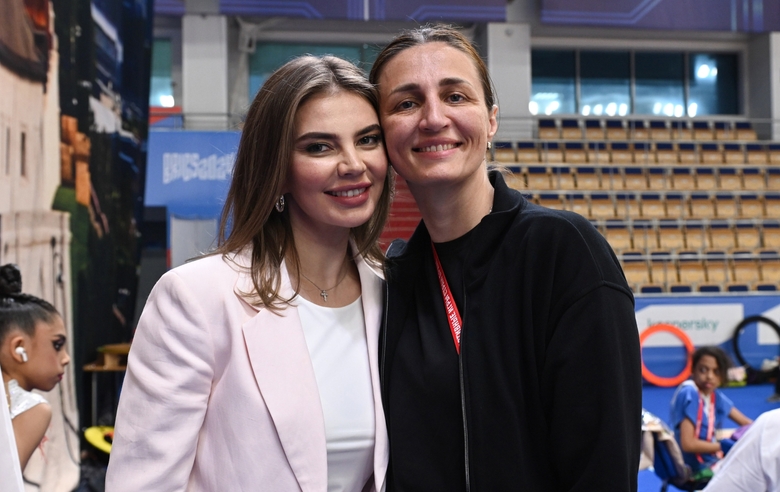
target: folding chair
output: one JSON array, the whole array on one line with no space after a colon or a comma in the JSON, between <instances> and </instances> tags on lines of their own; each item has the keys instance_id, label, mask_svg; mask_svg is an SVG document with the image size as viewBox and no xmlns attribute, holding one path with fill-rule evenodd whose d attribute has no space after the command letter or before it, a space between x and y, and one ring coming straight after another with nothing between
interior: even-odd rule
<instances>
[{"instance_id":1,"label":"folding chair","mask_svg":"<svg viewBox=\"0 0 780 492\"><path fill-rule=\"evenodd\" d=\"M578 140L582 139L583 134L581 129L579 125L579 121L575 119L563 119L561 122L561 138L563 139Z\"/></svg>"},{"instance_id":2,"label":"folding chair","mask_svg":"<svg viewBox=\"0 0 780 492\"><path fill-rule=\"evenodd\" d=\"M605 142L588 142L588 162L593 163L610 163L610 154L608 150Z\"/></svg>"},{"instance_id":3,"label":"folding chair","mask_svg":"<svg viewBox=\"0 0 780 492\"><path fill-rule=\"evenodd\" d=\"M560 133L557 126L555 119L540 119L538 122L538 139L549 139L556 140L560 138Z\"/></svg>"},{"instance_id":4,"label":"folding chair","mask_svg":"<svg viewBox=\"0 0 780 492\"><path fill-rule=\"evenodd\" d=\"M656 154L656 162L660 164L677 164L679 161L678 153L673 144L669 142L659 142L655 144Z\"/></svg>"},{"instance_id":5,"label":"folding chair","mask_svg":"<svg viewBox=\"0 0 780 492\"><path fill-rule=\"evenodd\" d=\"M534 142L526 141L522 142L517 142L517 161L523 163L538 163L540 159L539 152Z\"/></svg>"},{"instance_id":6,"label":"folding chair","mask_svg":"<svg viewBox=\"0 0 780 492\"><path fill-rule=\"evenodd\" d=\"M696 140L713 140L714 135L712 130L709 125L709 121L694 121L692 127L693 125L693 138Z\"/></svg>"},{"instance_id":7,"label":"folding chair","mask_svg":"<svg viewBox=\"0 0 780 492\"><path fill-rule=\"evenodd\" d=\"M626 164L633 163L633 151L629 148L628 143L624 142L614 142L610 144L611 154L611 162L617 164Z\"/></svg>"},{"instance_id":8,"label":"folding chair","mask_svg":"<svg viewBox=\"0 0 780 492\"><path fill-rule=\"evenodd\" d=\"M522 169L518 166L509 166L505 168L511 172L503 176L506 183L508 187L521 191L526 189L525 178Z\"/></svg>"},{"instance_id":9,"label":"folding chair","mask_svg":"<svg viewBox=\"0 0 780 492\"><path fill-rule=\"evenodd\" d=\"M624 140L628 139L628 132L625 127L622 119L608 119L605 121L606 131L606 138L609 140Z\"/></svg>"},{"instance_id":10,"label":"folding chair","mask_svg":"<svg viewBox=\"0 0 780 492\"><path fill-rule=\"evenodd\" d=\"M746 162L749 164L768 164L768 155L766 150L764 146L760 144L745 144L746 154Z\"/></svg>"},{"instance_id":11,"label":"folding chair","mask_svg":"<svg viewBox=\"0 0 780 492\"><path fill-rule=\"evenodd\" d=\"M583 144L580 142L565 142L565 149L564 158L565 162L572 164L579 164L587 162L587 154L583 147Z\"/></svg>"},{"instance_id":12,"label":"folding chair","mask_svg":"<svg viewBox=\"0 0 780 492\"><path fill-rule=\"evenodd\" d=\"M753 141L757 140L757 135L754 129L752 129L750 122L736 122L735 124L737 136L737 140L749 141Z\"/></svg>"},{"instance_id":13,"label":"folding chair","mask_svg":"<svg viewBox=\"0 0 780 492\"><path fill-rule=\"evenodd\" d=\"M500 162L504 162L511 163L516 162L516 158L515 151L512 146L512 142L495 142L493 146L494 156L494 160Z\"/></svg>"},{"instance_id":14,"label":"folding chair","mask_svg":"<svg viewBox=\"0 0 780 492\"><path fill-rule=\"evenodd\" d=\"M676 190L692 190L695 188L694 175L688 167L672 168L672 187Z\"/></svg>"},{"instance_id":15,"label":"folding chair","mask_svg":"<svg viewBox=\"0 0 780 492\"><path fill-rule=\"evenodd\" d=\"M602 140L606 137L600 120L589 119L585 121L585 138L589 140Z\"/></svg>"},{"instance_id":16,"label":"folding chair","mask_svg":"<svg viewBox=\"0 0 780 492\"><path fill-rule=\"evenodd\" d=\"M560 145L556 142L543 142L541 152L541 161L548 163L563 163L563 151Z\"/></svg>"},{"instance_id":17,"label":"folding chair","mask_svg":"<svg viewBox=\"0 0 780 492\"><path fill-rule=\"evenodd\" d=\"M681 164L693 165L698 163L698 156L696 152L696 148L695 144L691 143L679 143L678 146L678 159Z\"/></svg>"},{"instance_id":18,"label":"folding chair","mask_svg":"<svg viewBox=\"0 0 780 492\"><path fill-rule=\"evenodd\" d=\"M651 144L647 142L634 142L633 146L634 156L634 162L638 164L647 164L650 162L655 162L655 154L651 152Z\"/></svg>"},{"instance_id":19,"label":"folding chair","mask_svg":"<svg viewBox=\"0 0 780 492\"><path fill-rule=\"evenodd\" d=\"M631 120L628 124L630 131L630 138L634 140L648 140L650 137L650 133L645 121L641 120Z\"/></svg>"},{"instance_id":20,"label":"folding chair","mask_svg":"<svg viewBox=\"0 0 780 492\"><path fill-rule=\"evenodd\" d=\"M650 137L654 140L670 140L670 132L668 127L666 121L662 120L652 120L649 122L650 130Z\"/></svg>"}]
</instances>

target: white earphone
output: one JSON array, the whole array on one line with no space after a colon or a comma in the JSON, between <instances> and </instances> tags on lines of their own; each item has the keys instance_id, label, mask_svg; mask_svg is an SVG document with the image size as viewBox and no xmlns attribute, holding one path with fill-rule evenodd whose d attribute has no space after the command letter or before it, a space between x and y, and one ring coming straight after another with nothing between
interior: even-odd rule
<instances>
[{"instance_id":1,"label":"white earphone","mask_svg":"<svg viewBox=\"0 0 780 492\"><path fill-rule=\"evenodd\" d=\"M20 346L15 349L15 353L16 353L21 356L22 360L22 362L27 362L28 360L28 356L26 352L25 348Z\"/></svg>"}]
</instances>

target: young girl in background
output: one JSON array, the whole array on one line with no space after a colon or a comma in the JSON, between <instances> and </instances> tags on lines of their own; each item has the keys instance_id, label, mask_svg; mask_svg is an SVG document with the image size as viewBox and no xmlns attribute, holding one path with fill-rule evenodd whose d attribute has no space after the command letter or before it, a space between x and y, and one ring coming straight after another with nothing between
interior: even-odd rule
<instances>
[{"instance_id":1,"label":"young girl in background","mask_svg":"<svg viewBox=\"0 0 780 492\"><path fill-rule=\"evenodd\" d=\"M722 428L726 416L741 426L753 421L741 413L724 393L717 389L727 378L727 370L729 366L729 360L725 352L717 347L701 347L694 352L692 360L692 379L686 381L679 386L671 400L671 421L685 461L692 469L695 474L707 469L711 469L723 456L734 442L729 439L716 440L716 432Z\"/></svg>"},{"instance_id":2,"label":"young girl in background","mask_svg":"<svg viewBox=\"0 0 780 492\"><path fill-rule=\"evenodd\" d=\"M15 265L8 264L0 267L0 365L9 409L22 471L33 452L42 440L51 420L51 407L43 397L31 390L50 391L59 383L70 360L67 350L64 322L54 306L42 299L21 293L21 274Z\"/></svg>"}]
</instances>

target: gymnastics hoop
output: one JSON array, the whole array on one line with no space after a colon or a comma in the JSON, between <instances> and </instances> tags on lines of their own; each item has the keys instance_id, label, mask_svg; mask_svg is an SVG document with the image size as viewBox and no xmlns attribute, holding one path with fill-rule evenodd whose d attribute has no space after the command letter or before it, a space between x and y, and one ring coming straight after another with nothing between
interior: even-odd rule
<instances>
[{"instance_id":1,"label":"gymnastics hoop","mask_svg":"<svg viewBox=\"0 0 780 492\"><path fill-rule=\"evenodd\" d=\"M675 336L683 342L687 352L687 360L685 368L677 376L671 377L663 377L653 374L646 366L642 358L642 376L651 384L662 387L672 387L677 386L689 378L692 368L692 355L695 349L693 343L684 331L673 325L660 323L651 326L644 330L639 336L640 346L640 352L645 341L649 336L658 332L667 332Z\"/></svg>"},{"instance_id":2,"label":"gymnastics hoop","mask_svg":"<svg viewBox=\"0 0 780 492\"><path fill-rule=\"evenodd\" d=\"M735 354L741 365L746 366L758 373L765 372L761 370L754 368L747 363L743 356L739 347L738 339L746 327L754 323L763 323L768 325L773 328L780 338L780 325L768 318L760 315L746 317L742 322L740 322L734 330L734 334L732 338L732 343Z\"/></svg>"}]
</instances>

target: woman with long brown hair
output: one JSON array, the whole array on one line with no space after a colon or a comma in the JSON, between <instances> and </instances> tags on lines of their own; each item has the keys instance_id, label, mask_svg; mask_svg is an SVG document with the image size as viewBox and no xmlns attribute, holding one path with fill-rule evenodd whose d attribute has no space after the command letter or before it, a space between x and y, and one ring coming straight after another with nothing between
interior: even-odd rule
<instances>
[{"instance_id":1,"label":"woman with long brown hair","mask_svg":"<svg viewBox=\"0 0 780 492\"><path fill-rule=\"evenodd\" d=\"M128 370L121 396L107 478L107 491L172 490L224 491L251 490L360 491L382 489L387 461L386 432L379 390L377 347L382 306L381 253L376 243L387 216L391 191L374 90L357 67L339 58L306 56L290 61L269 77L253 101L244 124L232 181L222 217L218 252L167 272L155 287L142 314L129 356Z\"/></svg>"}]
</instances>

